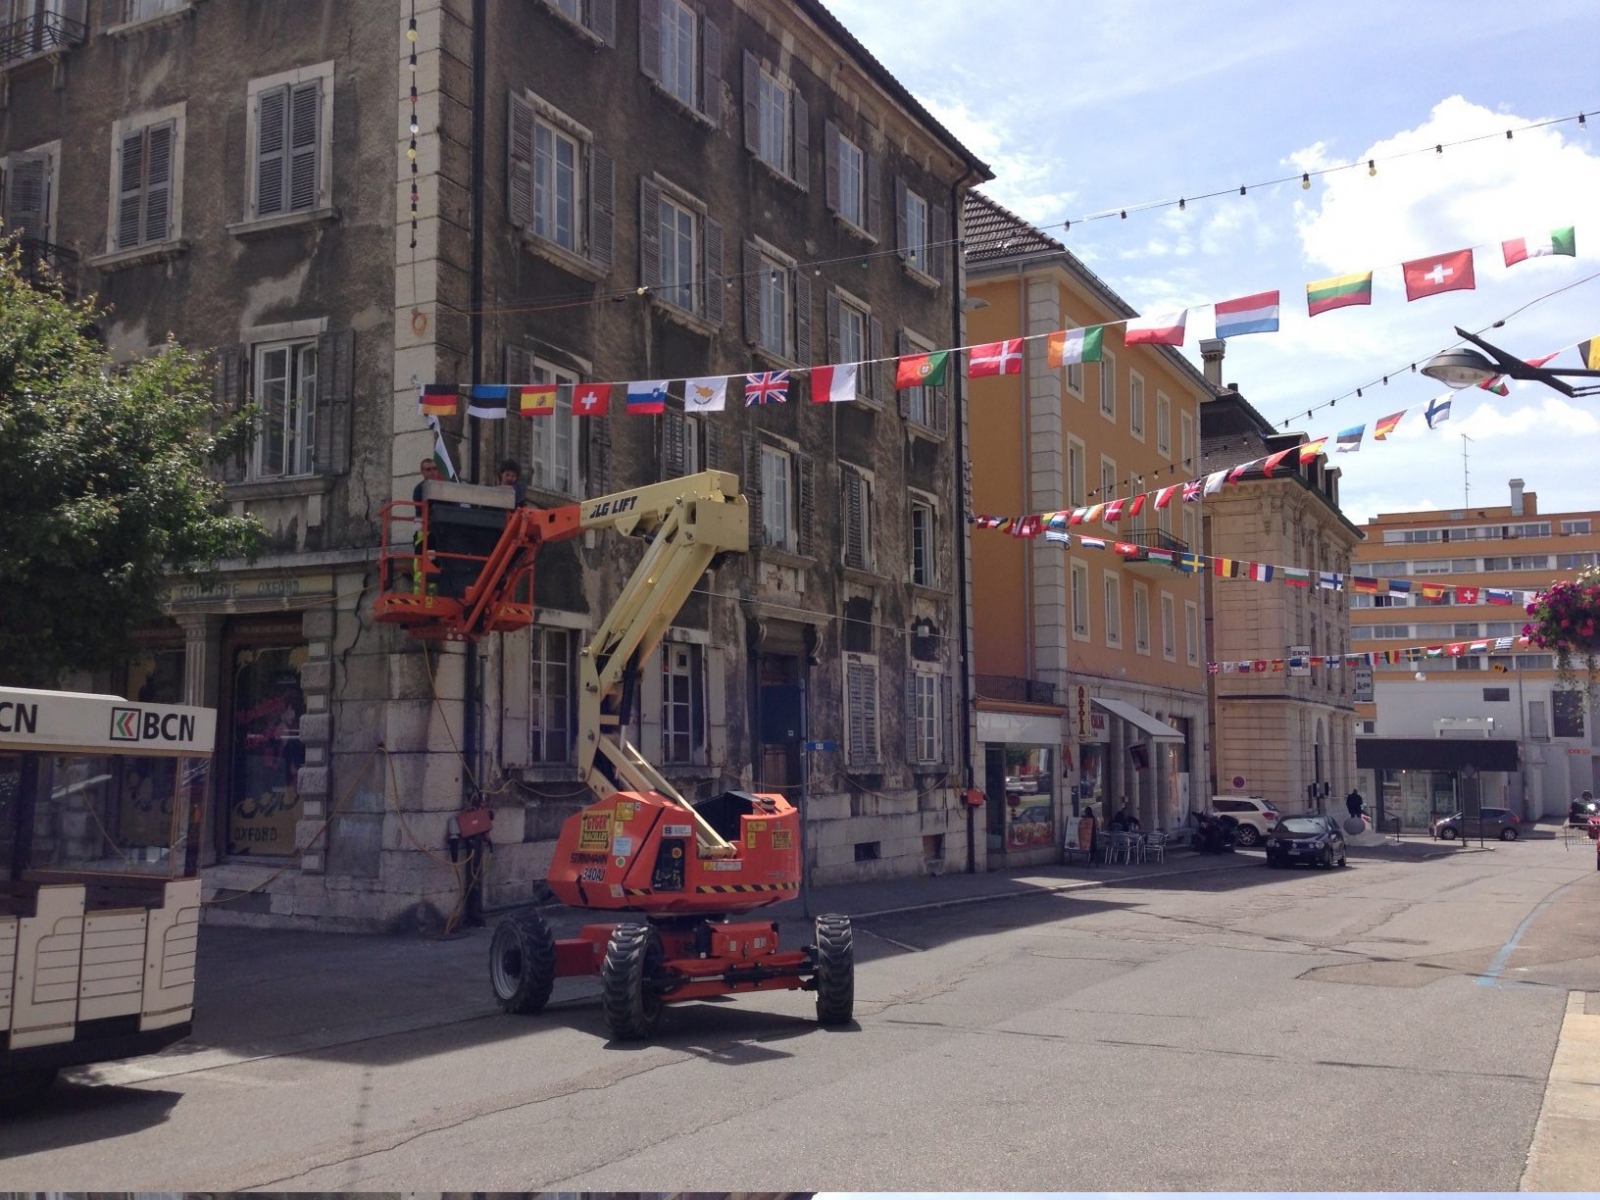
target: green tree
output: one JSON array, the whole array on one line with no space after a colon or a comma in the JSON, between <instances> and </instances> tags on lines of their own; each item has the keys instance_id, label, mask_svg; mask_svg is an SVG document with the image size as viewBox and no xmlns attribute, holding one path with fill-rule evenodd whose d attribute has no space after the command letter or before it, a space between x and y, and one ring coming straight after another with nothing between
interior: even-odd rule
<instances>
[{"instance_id":1,"label":"green tree","mask_svg":"<svg viewBox=\"0 0 1600 1200\"><path fill-rule=\"evenodd\" d=\"M0 681L14 686L52 686L71 670L107 669L127 660L135 628L160 616L173 577L206 573L224 558L253 555L261 539L256 521L227 514L220 484L206 467L237 448L248 433L248 413L219 424L214 416L209 372L204 357L170 342L159 353L115 366L91 332L98 315L92 303L67 301L53 285L23 278L15 253L0 248Z\"/></svg>"}]
</instances>

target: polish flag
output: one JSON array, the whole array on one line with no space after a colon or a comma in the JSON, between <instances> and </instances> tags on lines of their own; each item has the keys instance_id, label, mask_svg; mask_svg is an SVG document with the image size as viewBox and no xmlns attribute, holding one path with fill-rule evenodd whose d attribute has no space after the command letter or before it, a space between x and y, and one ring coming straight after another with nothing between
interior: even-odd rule
<instances>
[{"instance_id":1,"label":"polish flag","mask_svg":"<svg viewBox=\"0 0 1600 1200\"><path fill-rule=\"evenodd\" d=\"M1124 328L1124 345L1143 344L1181 346L1184 342L1187 314L1187 309L1178 311L1131 319Z\"/></svg>"}]
</instances>

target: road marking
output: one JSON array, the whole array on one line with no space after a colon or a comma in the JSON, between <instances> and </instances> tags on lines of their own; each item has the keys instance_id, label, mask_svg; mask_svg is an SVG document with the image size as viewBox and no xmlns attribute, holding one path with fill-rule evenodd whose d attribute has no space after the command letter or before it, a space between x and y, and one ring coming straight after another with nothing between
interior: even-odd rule
<instances>
[{"instance_id":1,"label":"road marking","mask_svg":"<svg viewBox=\"0 0 1600 1200\"><path fill-rule=\"evenodd\" d=\"M854 927L861 932L901 949L911 952L920 953L924 949L897 940L858 925Z\"/></svg>"},{"instance_id":2,"label":"road marking","mask_svg":"<svg viewBox=\"0 0 1600 1200\"><path fill-rule=\"evenodd\" d=\"M1515 983L1501 984L1499 978L1521 938L1537 917L1565 890L1587 877L1581 876L1558 887L1542 900L1523 920L1511 936L1498 952L1485 972L1476 979L1476 985L1491 987L1495 986L1518 987L1527 985Z\"/></svg>"},{"instance_id":3,"label":"road marking","mask_svg":"<svg viewBox=\"0 0 1600 1200\"><path fill-rule=\"evenodd\" d=\"M1594 1149L1600 1138L1600 1016L1585 1013L1585 992L1569 992L1565 1013L1520 1187L1523 1192L1594 1191L1600 1187L1600 1165L1595 1162Z\"/></svg>"}]
</instances>

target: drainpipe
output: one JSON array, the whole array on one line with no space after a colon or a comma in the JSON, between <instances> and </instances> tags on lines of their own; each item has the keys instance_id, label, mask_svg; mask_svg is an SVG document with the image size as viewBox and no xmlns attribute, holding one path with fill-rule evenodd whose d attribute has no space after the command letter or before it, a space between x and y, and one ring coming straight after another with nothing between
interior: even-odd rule
<instances>
[{"instance_id":1,"label":"drainpipe","mask_svg":"<svg viewBox=\"0 0 1600 1200\"><path fill-rule=\"evenodd\" d=\"M1022 413L1021 428L1021 476L1024 514L1031 512L1031 378L1028 355L1024 353L1020 380ZM1023 545L1023 578L1022 585L1025 677L1031 681L1034 676L1034 639L1031 546ZM1019 318L1024 334L1029 328L1028 316L1027 287L1023 262L1016 264L1019 299Z\"/></svg>"},{"instance_id":2,"label":"drainpipe","mask_svg":"<svg viewBox=\"0 0 1600 1200\"><path fill-rule=\"evenodd\" d=\"M483 382L484 239L483 234L484 136L486 112L487 78L487 0L473 0L472 155L470 165L471 248L469 289L470 297L469 335L471 360L470 380L474 385ZM468 640L464 656L462 753L469 770L463 773L462 792L466 806L476 802L473 780L483 778L479 743L481 728L477 646ZM480 482L479 419L469 416L469 478L474 483Z\"/></svg>"},{"instance_id":3,"label":"drainpipe","mask_svg":"<svg viewBox=\"0 0 1600 1200\"><path fill-rule=\"evenodd\" d=\"M967 507L964 431L967 407L964 377L959 370L954 373L957 398L952 426L953 431L955 512L961 532L956 558L957 608L962 757L965 790L975 787L973 768L973 736L974 723L970 645L971 598L969 594L967 558L970 546L970 526L966 523ZM963 297L965 276L962 240L958 239L951 249L952 313L953 345L961 346L963 335ZM953 229L964 229L961 189L975 173L969 166L951 187L951 210ZM976 873L976 835L977 807L965 805L967 827L967 873Z\"/></svg>"}]
</instances>

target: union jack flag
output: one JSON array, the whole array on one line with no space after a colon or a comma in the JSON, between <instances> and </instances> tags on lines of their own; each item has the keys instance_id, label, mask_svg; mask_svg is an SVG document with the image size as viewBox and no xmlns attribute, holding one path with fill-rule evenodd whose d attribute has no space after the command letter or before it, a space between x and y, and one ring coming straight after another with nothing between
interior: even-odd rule
<instances>
[{"instance_id":1,"label":"union jack flag","mask_svg":"<svg viewBox=\"0 0 1600 1200\"><path fill-rule=\"evenodd\" d=\"M1201 491L1204 481L1196 479L1185 482L1182 486L1182 497L1185 502L1195 502L1200 499Z\"/></svg>"},{"instance_id":2,"label":"union jack flag","mask_svg":"<svg viewBox=\"0 0 1600 1200\"><path fill-rule=\"evenodd\" d=\"M745 406L786 402L789 379L789 371L750 373L745 378Z\"/></svg>"}]
</instances>

